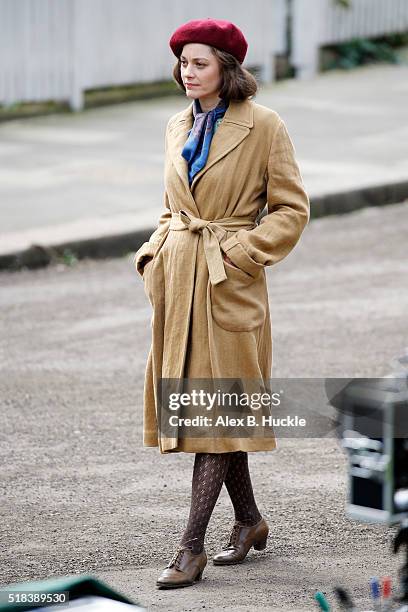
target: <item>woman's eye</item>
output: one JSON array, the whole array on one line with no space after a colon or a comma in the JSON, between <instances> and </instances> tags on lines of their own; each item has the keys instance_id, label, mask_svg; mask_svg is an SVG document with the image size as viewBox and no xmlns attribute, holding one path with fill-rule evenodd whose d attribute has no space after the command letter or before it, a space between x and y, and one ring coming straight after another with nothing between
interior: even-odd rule
<instances>
[{"instance_id":1,"label":"woman's eye","mask_svg":"<svg viewBox=\"0 0 408 612\"><path fill-rule=\"evenodd\" d=\"M205 64L200 63L196 63L196 66L199 67L205 67ZM187 63L188 62L182 61L180 62L183 67L185 67Z\"/></svg>"}]
</instances>

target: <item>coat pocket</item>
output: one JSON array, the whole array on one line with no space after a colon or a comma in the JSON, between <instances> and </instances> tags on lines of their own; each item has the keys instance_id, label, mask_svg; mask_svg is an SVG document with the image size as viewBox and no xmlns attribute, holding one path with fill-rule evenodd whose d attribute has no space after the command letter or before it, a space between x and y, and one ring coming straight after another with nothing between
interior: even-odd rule
<instances>
[{"instance_id":1,"label":"coat pocket","mask_svg":"<svg viewBox=\"0 0 408 612\"><path fill-rule=\"evenodd\" d=\"M264 322L267 310L267 294L265 273L262 269L255 278L242 270L224 261L227 278L220 283L210 286L212 316L219 326L228 331L250 331L258 327Z\"/></svg>"},{"instance_id":2,"label":"coat pocket","mask_svg":"<svg viewBox=\"0 0 408 612\"><path fill-rule=\"evenodd\" d=\"M143 278L145 292L152 306L153 306L153 296L151 280L151 274L152 268L156 260L153 256L153 258L149 260L145 265L144 263L142 279Z\"/></svg>"},{"instance_id":3,"label":"coat pocket","mask_svg":"<svg viewBox=\"0 0 408 612\"><path fill-rule=\"evenodd\" d=\"M161 260L162 254L162 250L166 242L169 232L167 231L163 236L161 240L158 244L156 248L152 257L144 264L143 268L143 272L142 276L144 284L145 292L152 306L154 307L154 296L155 292L154 290L156 285L154 276L157 270L161 269L156 267L157 262Z\"/></svg>"}]
</instances>

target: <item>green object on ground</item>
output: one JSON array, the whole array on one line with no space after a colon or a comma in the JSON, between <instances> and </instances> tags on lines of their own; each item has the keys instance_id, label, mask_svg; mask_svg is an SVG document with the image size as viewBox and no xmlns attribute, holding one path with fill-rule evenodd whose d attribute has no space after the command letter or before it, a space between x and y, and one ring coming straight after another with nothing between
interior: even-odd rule
<instances>
[{"instance_id":1,"label":"green object on ground","mask_svg":"<svg viewBox=\"0 0 408 612\"><path fill-rule=\"evenodd\" d=\"M324 612L330 612L330 606L325 596L322 592L319 591L315 593L315 599L319 605L321 610Z\"/></svg>"},{"instance_id":2,"label":"green object on ground","mask_svg":"<svg viewBox=\"0 0 408 612\"><path fill-rule=\"evenodd\" d=\"M44 607L44 602L21 604L23 603L6 603L2 594L4 591L11 592L39 592L43 594L56 594L62 592L69 591L69 601L89 595L95 595L122 602L137 605L136 603L120 593L114 590L104 582L90 575L81 575L79 576L68 576L52 578L41 581L34 581L8 585L4 586L0 588L0 612L8 612L14 610L21 612L32 610L40 607Z\"/></svg>"}]
</instances>

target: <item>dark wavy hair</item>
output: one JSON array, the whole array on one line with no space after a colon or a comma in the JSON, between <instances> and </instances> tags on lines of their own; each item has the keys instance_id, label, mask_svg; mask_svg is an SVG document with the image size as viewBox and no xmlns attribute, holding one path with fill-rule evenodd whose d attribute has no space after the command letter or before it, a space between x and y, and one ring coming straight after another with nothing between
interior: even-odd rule
<instances>
[{"instance_id":1,"label":"dark wavy hair","mask_svg":"<svg viewBox=\"0 0 408 612\"><path fill-rule=\"evenodd\" d=\"M217 58L219 62L221 75L221 88L218 94L220 98L227 100L244 100L255 95L258 88L258 84L255 77L249 71L242 67L238 60L234 56L229 53L210 46L212 52ZM186 92L181 76L181 62L179 58L173 69L173 77L179 88Z\"/></svg>"}]
</instances>

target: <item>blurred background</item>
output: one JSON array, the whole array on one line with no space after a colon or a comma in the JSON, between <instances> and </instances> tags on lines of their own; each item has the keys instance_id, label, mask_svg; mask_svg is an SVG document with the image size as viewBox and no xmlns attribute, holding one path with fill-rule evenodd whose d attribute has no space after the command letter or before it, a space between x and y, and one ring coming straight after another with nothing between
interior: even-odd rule
<instances>
[{"instance_id":1,"label":"blurred background","mask_svg":"<svg viewBox=\"0 0 408 612\"><path fill-rule=\"evenodd\" d=\"M244 66L256 75L260 85L257 101L278 111L286 121L295 144L310 198L402 181L407 176L407 165L396 133L401 127L408 59L408 3L404 0L256 0L249 6L245 0L209 2L197 10L189 1L139 0L0 0L0 110L2 153L0 266L5 267L47 263L51 254L27 249L33 244L66 248L58 253L103 254L130 251L140 242L137 230L150 230L161 212L163 184L162 175L164 129L169 116L186 106L186 98L170 77L175 60L167 42L177 26L193 18L210 16L232 20L243 30L250 44ZM316 216L333 209L332 203L314 200L312 214ZM351 210L359 204L341 200L341 210ZM403 192L387 194L387 200L401 201ZM84 246L83 241L106 237L98 242ZM373 196L363 196L363 204L373 203ZM111 238L122 234L120 242Z\"/></svg>"},{"instance_id":2,"label":"blurred background","mask_svg":"<svg viewBox=\"0 0 408 612\"><path fill-rule=\"evenodd\" d=\"M155 92L175 94L175 86L169 77L173 62L168 45L170 34L183 22L209 15L234 21L244 29L250 43L245 65L261 76L263 82L290 77L301 79L314 77L319 71L337 67L352 68L368 61L381 60L397 63L401 50L406 55L408 20L406 1L402 0L257 0L250 6L242 0L218 2L209 0L203 9L193 9L189 1L141 0L58 0L1 0L1 82L0 99L4 113L20 106L21 111L26 110L21 103L64 103L77 110L104 101L136 97L138 92L145 97Z\"/></svg>"}]
</instances>

